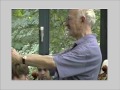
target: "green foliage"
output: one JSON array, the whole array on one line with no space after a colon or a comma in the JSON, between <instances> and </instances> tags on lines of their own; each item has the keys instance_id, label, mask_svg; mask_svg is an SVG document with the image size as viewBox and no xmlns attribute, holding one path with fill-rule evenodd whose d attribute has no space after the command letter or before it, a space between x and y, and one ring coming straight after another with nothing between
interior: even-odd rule
<instances>
[{"instance_id":1,"label":"green foliage","mask_svg":"<svg viewBox=\"0 0 120 90\"><path fill-rule=\"evenodd\" d=\"M12 46L18 50L21 54L25 54L38 53L39 41L38 43L39 39L38 34L39 36L38 29L38 24L39 24L38 20L39 22L38 18L39 14L38 16L38 10L30 9L13 9L12 12Z\"/></svg>"},{"instance_id":2,"label":"green foliage","mask_svg":"<svg viewBox=\"0 0 120 90\"><path fill-rule=\"evenodd\" d=\"M100 42L100 9L96 9L95 11L96 17L96 22L92 30L93 30L93 33L97 36L97 40L99 44Z\"/></svg>"},{"instance_id":3,"label":"green foliage","mask_svg":"<svg viewBox=\"0 0 120 90\"><path fill-rule=\"evenodd\" d=\"M50 49L49 49L51 54L53 54L58 53L62 51L66 48L70 47L73 42L72 43L73 39L73 38L68 36L67 34L66 36L66 32L65 27L66 29L65 25L65 21L67 17L68 13L68 10L63 9L63 10L54 9L50 11Z\"/></svg>"}]
</instances>

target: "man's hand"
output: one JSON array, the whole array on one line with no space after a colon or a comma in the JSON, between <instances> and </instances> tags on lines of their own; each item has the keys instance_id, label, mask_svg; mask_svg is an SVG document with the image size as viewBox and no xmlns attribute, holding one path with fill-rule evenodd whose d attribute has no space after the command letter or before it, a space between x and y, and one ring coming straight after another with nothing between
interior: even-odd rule
<instances>
[{"instance_id":1,"label":"man's hand","mask_svg":"<svg viewBox=\"0 0 120 90\"><path fill-rule=\"evenodd\" d=\"M12 63L21 63L22 61L22 55L21 55L13 48L12 47L11 53L12 59Z\"/></svg>"}]
</instances>

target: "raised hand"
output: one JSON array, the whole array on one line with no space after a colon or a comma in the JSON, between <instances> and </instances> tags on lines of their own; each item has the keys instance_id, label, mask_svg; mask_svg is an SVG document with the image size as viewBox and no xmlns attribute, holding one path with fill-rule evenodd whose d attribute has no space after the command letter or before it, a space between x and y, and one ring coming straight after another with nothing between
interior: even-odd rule
<instances>
[{"instance_id":1,"label":"raised hand","mask_svg":"<svg viewBox=\"0 0 120 90\"><path fill-rule=\"evenodd\" d=\"M22 59L22 55L21 55L13 48L12 47L11 53L12 59L12 63L21 63Z\"/></svg>"}]
</instances>

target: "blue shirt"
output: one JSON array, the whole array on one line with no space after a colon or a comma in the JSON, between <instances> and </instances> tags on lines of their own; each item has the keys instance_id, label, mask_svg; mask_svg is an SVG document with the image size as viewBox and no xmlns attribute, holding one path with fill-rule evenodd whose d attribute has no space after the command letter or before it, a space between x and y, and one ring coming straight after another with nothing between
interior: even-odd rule
<instances>
[{"instance_id":1,"label":"blue shirt","mask_svg":"<svg viewBox=\"0 0 120 90\"><path fill-rule=\"evenodd\" d=\"M95 35L91 34L89 35L87 35L80 39L76 41L72 48L71 48L60 54L58 54L53 57L53 59L55 62L57 69L56 68L56 73L55 77L57 77L57 79L64 80L97 80L100 69L101 64L102 60L102 56L101 54L100 47L98 45L97 40Z\"/></svg>"}]
</instances>

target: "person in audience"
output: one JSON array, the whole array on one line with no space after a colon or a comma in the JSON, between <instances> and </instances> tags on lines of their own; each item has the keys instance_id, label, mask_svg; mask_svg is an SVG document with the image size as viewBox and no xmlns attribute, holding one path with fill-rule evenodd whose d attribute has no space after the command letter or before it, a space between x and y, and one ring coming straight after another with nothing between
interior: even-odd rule
<instances>
[{"instance_id":1,"label":"person in audience","mask_svg":"<svg viewBox=\"0 0 120 90\"><path fill-rule=\"evenodd\" d=\"M12 63L12 79L15 80L28 80L27 75L29 74L29 70L27 65L23 64L16 63Z\"/></svg>"},{"instance_id":2,"label":"person in audience","mask_svg":"<svg viewBox=\"0 0 120 90\"><path fill-rule=\"evenodd\" d=\"M101 68L100 74L98 76L98 80L107 80L108 78L108 60L107 59L103 61Z\"/></svg>"},{"instance_id":3,"label":"person in audience","mask_svg":"<svg viewBox=\"0 0 120 90\"><path fill-rule=\"evenodd\" d=\"M35 71L32 73L33 79L34 80L52 80L52 76L50 75L50 71L46 68L40 68L39 66L38 71L39 72Z\"/></svg>"}]
</instances>

